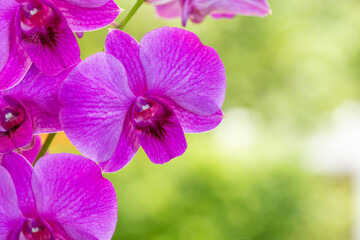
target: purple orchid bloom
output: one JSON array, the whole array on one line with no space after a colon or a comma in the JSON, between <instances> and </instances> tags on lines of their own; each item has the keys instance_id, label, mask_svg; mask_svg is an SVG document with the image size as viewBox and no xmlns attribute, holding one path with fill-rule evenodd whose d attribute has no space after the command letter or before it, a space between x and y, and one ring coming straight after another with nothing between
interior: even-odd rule
<instances>
[{"instance_id":1,"label":"purple orchid bloom","mask_svg":"<svg viewBox=\"0 0 360 240\"><path fill-rule=\"evenodd\" d=\"M96 30L101 28L111 23L118 15L121 11L113 0L1 0L0 9L0 90L7 89L17 84L24 76L30 67L32 62L44 73L48 75L55 75L67 68L74 65L80 61L80 50L73 32L80 32Z\"/></svg>"},{"instance_id":2,"label":"purple orchid bloom","mask_svg":"<svg viewBox=\"0 0 360 240\"><path fill-rule=\"evenodd\" d=\"M73 67L67 69L58 75L54 76L48 76L43 74L33 65L24 78L18 85L8 90L0 91L0 153L5 153L27 146L32 140L34 135L62 131L62 128L59 121L59 117L60 105L58 99L58 94L61 84Z\"/></svg>"},{"instance_id":3,"label":"purple orchid bloom","mask_svg":"<svg viewBox=\"0 0 360 240\"><path fill-rule=\"evenodd\" d=\"M3 155L0 166L0 239L5 240L29 239L34 240L52 240L59 239L74 240L87 239L110 240L115 230L117 218L117 205L116 194L110 181L102 177L100 167L94 162L81 156L69 154L56 154L48 155L40 159L34 169L26 159L14 152Z\"/></svg>"},{"instance_id":4,"label":"purple orchid bloom","mask_svg":"<svg viewBox=\"0 0 360 240\"><path fill-rule=\"evenodd\" d=\"M182 17L182 23L185 27L188 19L195 23L201 23L208 14L215 18L231 18L237 15L256 16L263 17L271 13L270 6L266 0L148 0L146 1L154 5L159 16L165 18L175 18Z\"/></svg>"},{"instance_id":5,"label":"purple orchid bloom","mask_svg":"<svg viewBox=\"0 0 360 240\"><path fill-rule=\"evenodd\" d=\"M184 29L164 27L152 31L145 35L140 44L127 33L117 30L111 30L107 37L105 45L105 53L98 53L86 59L73 70L65 81L60 91L59 97L63 104L60 114L60 120L65 132L71 141L83 155L100 163L104 171L111 172L121 169L131 160L141 145L152 162L158 164L163 164L174 158L183 154L187 147L184 133L197 133L212 130L224 119L221 109L225 96L226 82L225 70L221 60L215 50L202 44L196 35Z\"/></svg>"}]
</instances>

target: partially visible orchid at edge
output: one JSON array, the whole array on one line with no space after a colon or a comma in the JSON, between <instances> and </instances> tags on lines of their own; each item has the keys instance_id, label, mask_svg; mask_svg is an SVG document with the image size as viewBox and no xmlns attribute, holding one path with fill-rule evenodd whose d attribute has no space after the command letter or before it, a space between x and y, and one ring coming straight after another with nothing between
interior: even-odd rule
<instances>
[{"instance_id":1,"label":"partially visible orchid at edge","mask_svg":"<svg viewBox=\"0 0 360 240\"><path fill-rule=\"evenodd\" d=\"M0 155L15 150L22 151L31 149L35 144L33 136L39 134L57 132L62 130L59 119L60 104L58 100L58 95L60 87L65 79L73 68L71 67L56 76L48 76L42 73L33 65L23 80L16 86L8 90L0 91ZM33 162L33 155L29 161Z\"/></svg>"},{"instance_id":2,"label":"partially visible orchid at edge","mask_svg":"<svg viewBox=\"0 0 360 240\"><path fill-rule=\"evenodd\" d=\"M34 169L26 159L16 153L11 152L3 155L0 164L0 239L5 240L63 240L67 239L80 240L90 239L107 240L111 239L116 227L117 215L117 203L115 190L111 182L103 177L99 166L94 162L81 156L70 154L51 154L40 159Z\"/></svg>"},{"instance_id":3,"label":"partially visible orchid at edge","mask_svg":"<svg viewBox=\"0 0 360 240\"><path fill-rule=\"evenodd\" d=\"M203 21L207 15L209 15L215 18L231 18L237 15L255 16L262 17L272 13L267 0L147 0L145 1L155 6L157 14L165 19L178 18L182 18L182 22L183 26L186 26L187 21L190 20L195 23L199 23Z\"/></svg>"},{"instance_id":4,"label":"partially visible orchid at edge","mask_svg":"<svg viewBox=\"0 0 360 240\"><path fill-rule=\"evenodd\" d=\"M113 0L0 0L0 90L11 88L21 80L29 69L33 62L40 71L48 75L55 75L74 65L80 61L80 50L75 36L73 32L81 32L97 30L110 24L119 14L121 10Z\"/></svg>"}]
</instances>

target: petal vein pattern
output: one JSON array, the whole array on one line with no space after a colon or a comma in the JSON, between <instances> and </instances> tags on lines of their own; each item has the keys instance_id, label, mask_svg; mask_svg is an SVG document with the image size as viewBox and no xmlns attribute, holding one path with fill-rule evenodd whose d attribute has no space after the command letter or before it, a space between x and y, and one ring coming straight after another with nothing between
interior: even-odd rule
<instances>
[{"instance_id":1,"label":"petal vein pattern","mask_svg":"<svg viewBox=\"0 0 360 240\"><path fill-rule=\"evenodd\" d=\"M104 171L110 172L120 170L132 159L141 144L151 161L157 164L163 164L183 154L187 147L184 132L199 132L208 131L216 127L222 120L221 106L224 100L226 85L225 69L217 53L211 48L203 45L195 34L181 29L164 27L153 31L145 35L140 44L127 33L116 30L110 31L105 43L106 53L96 54L78 65L65 82L61 91L60 98L63 103L60 118L63 127L70 140L78 149L82 153L94 160L99 162ZM111 107L114 102L116 107Z\"/></svg>"},{"instance_id":2,"label":"petal vein pattern","mask_svg":"<svg viewBox=\"0 0 360 240\"><path fill-rule=\"evenodd\" d=\"M115 230L117 218L117 204L115 191L110 181L102 176L100 167L92 161L81 156L69 154L58 154L48 155L40 159L34 168L20 155L14 153L5 155L6 160L0 163L0 176L2 180L0 187L0 239L26 239L31 240L74 239L100 239L107 240L111 238ZM26 169L24 175L22 169ZM33 200L29 202L29 197Z\"/></svg>"},{"instance_id":3,"label":"petal vein pattern","mask_svg":"<svg viewBox=\"0 0 360 240\"><path fill-rule=\"evenodd\" d=\"M42 73L52 76L56 75L73 66L80 61L80 50L73 32L81 32L97 30L112 23L122 10L117 5L113 0L92 0L88 1L76 0L3 0L0 5L0 90L9 89L19 83L25 75L32 63L36 65Z\"/></svg>"},{"instance_id":4,"label":"petal vein pattern","mask_svg":"<svg viewBox=\"0 0 360 240\"><path fill-rule=\"evenodd\" d=\"M109 160L114 152L120 136L125 116L132 102L135 97L129 87L128 84L125 70L119 60L109 54L103 53L98 53L88 58L77 66L65 82L60 92L60 99L65 107L60 111L60 121L67 135L74 145L87 157L101 162Z\"/></svg>"},{"instance_id":5,"label":"petal vein pattern","mask_svg":"<svg viewBox=\"0 0 360 240\"><path fill-rule=\"evenodd\" d=\"M148 89L148 94L164 95L171 99L183 108L200 115L209 115L215 113L221 107L225 97L226 83L225 70L220 58L214 49L203 45L195 34L182 29L165 27L154 30L143 37L140 47L140 57L145 70Z\"/></svg>"},{"instance_id":6,"label":"petal vein pattern","mask_svg":"<svg viewBox=\"0 0 360 240\"><path fill-rule=\"evenodd\" d=\"M169 0L165 1L157 0L150 0L150 3L154 5L159 16L165 18L169 18L182 17L182 23L185 27L188 19L195 23L199 23L203 21L208 14L215 18L231 18L237 15L254 16L263 17L271 13L270 6L266 0Z\"/></svg>"}]
</instances>

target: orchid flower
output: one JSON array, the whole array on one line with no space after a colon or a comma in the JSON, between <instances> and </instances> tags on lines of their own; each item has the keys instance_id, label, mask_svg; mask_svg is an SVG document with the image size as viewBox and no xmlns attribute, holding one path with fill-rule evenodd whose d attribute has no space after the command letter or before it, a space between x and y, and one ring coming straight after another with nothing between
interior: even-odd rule
<instances>
[{"instance_id":1,"label":"orchid flower","mask_svg":"<svg viewBox=\"0 0 360 240\"><path fill-rule=\"evenodd\" d=\"M271 13L270 6L266 0L146 0L155 6L157 13L160 17L167 18L176 18L181 17L183 26L185 26L189 18L193 22L198 23L202 22L207 15L210 15L215 18L231 18L237 15L256 16L263 17Z\"/></svg>"},{"instance_id":2,"label":"orchid flower","mask_svg":"<svg viewBox=\"0 0 360 240\"><path fill-rule=\"evenodd\" d=\"M60 121L69 139L83 155L100 163L104 171L111 172L121 169L131 160L141 145L152 162L161 164L183 154L187 147L184 133L197 133L211 130L217 126L223 119L221 108L225 95L226 83L225 70L221 60L215 50L202 44L196 35L184 29L164 27L152 31L145 35L140 44L127 33L117 30L111 30L107 37L105 45L105 53L98 53L84 60L71 72L61 88L59 96L60 100L63 104L60 114Z\"/></svg>"},{"instance_id":3,"label":"orchid flower","mask_svg":"<svg viewBox=\"0 0 360 240\"><path fill-rule=\"evenodd\" d=\"M50 75L55 75L61 72L67 68L74 65L80 61L80 50L73 32L81 32L99 29L111 23L121 11L113 0L1 0L0 5L0 90L7 89L17 84L25 75L33 62L43 73Z\"/></svg>"},{"instance_id":4,"label":"orchid flower","mask_svg":"<svg viewBox=\"0 0 360 240\"><path fill-rule=\"evenodd\" d=\"M0 153L6 153L27 146L31 143L34 135L62 131L59 119L60 104L58 100L58 94L61 84L73 67L70 68L55 76L48 76L42 73L33 65L23 80L16 86L8 90L0 91Z\"/></svg>"},{"instance_id":5,"label":"orchid flower","mask_svg":"<svg viewBox=\"0 0 360 240\"><path fill-rule=\"evenodd\" d=\"M111 183L102 176L100 167L94 162L81 156L69 154L58 154L48 155L40 159L33 168L25 158L15 153L3 154L0 166L0 240L16 240L20 239L35 240L52 240L59 239L74 240L87 239L110 240L115 230L117 218L117 205L116 194Z\"/></svg>"}]
</instances>

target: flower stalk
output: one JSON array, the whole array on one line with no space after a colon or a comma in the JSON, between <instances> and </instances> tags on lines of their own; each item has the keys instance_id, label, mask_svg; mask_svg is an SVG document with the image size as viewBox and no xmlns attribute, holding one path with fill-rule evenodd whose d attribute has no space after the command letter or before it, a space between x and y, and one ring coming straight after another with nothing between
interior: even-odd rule
<instances>
[{"instance_id":1,"label":"flower stalk","mask_svg":"<svg viewBox=\"0 0 360 240\"><path fill-rule=\"evenodd\" d=\"M39 159L45 155L48 149L56 135L56 133L49 133L45 141L36 158L34 162L33 161L33 166L35 166L35 165Z\"/></svg>"},{"instance_id":2,"label":"flower stalk","mask_svg":"<svg viewBox=\"0 0 360 240\"><path fill-rule=\"evenodd\" d=\"M118 29L123 30L126 25L133 16L144 2L146 1L144 0L137 0L137 1L133 7L127 15L120 24L118 28Z\"/></svg>"}]
</instances>

